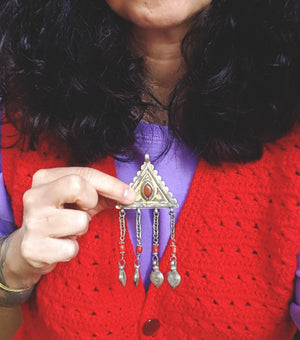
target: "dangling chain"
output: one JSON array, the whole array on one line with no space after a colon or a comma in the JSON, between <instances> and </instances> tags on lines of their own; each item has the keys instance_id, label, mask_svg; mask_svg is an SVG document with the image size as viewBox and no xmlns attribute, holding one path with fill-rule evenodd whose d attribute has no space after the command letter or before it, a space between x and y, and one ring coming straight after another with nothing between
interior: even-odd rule
<instances>
[{"instance_id":1,"label":"dangling chain","mask_svg":"<svg viewBox=\"0 0 300 340\"><path fill-rule=\"evenodd\" d=\"M139 208L137 208L136 211L136 236L137 240L136 253L136 259L134 265L135 271L133 279L135 286L137 286L139 282L140 276L139 272L140 264L140 257L143 250L142 244L141 241L142 234L141 223L141 212Z\"/></svg>"},{"instance_id":2,"label":"dangling chain","mask_svg":"<svg viewBox=\"0 0 300 340\"><path fill-rule=\"evenodd\" d=\"M151 281L158 289L165 279L159 268L159 210L155 208L153 216L153 230L152 253L152 266L153 268L150 277ZM170 217L170 237L171 241L170 248L170 270L167 275L168 282L172 288L176 288L181 283L181 277L177 270L177 249L175 237L175 213L171 208L169 213ZM125 217L125 213L124 209L121 209L119 214L120 232L120 236L119 249L121 257L118 263L119 267L119 280L124 287L126 285L125 258L125 236L126 232ZM140 275L139 271L140 267L140 259L143 248L141 241L142 234L141 223L141 212L139 208L136 211L136 234L137 240L136 253L136 257L134 265L135 270L133 280L135 286L138 286Z\"/></svg>"},{"instance_id":3,"label":"dangling chain","mask_svg":"<svg viewBox=\"0 0 300 340\"><path fill-rule=\"evenodd\" d=\"M181 281L181 277L179 273L177 271L177 252L175 236L175 215L173 209L170 209L169 215L170 215L171 242L170 247L171 252L170 259L170 266L171 270L169 272L167 276L167 279L169 283L172 288L176 288L180 283Z\"/></svg>"},{"instance_id":4,"label":"dangling chain","mask_svg":"<svg viewBox=\"0 0 300 340\"><path fill-rule=\"evenodd\" d=\"M136 201L129 205L117 204L116 208L120 209L119 217L120 229L120 239L119 244L120 258L118 262L119 268L119 279L122 285L126 286L125 259L125 235L126 231L125 216L125 209L136 209L136 237L137 241L136 250L136 257L134 263L134 272L133 281L135 286L138 286L140 279L140 260L143 249L142 242L141 209L153 209L152 240L152 271L150 275L150 281L158 288L164 282L164 277L159 268L159 209L170 208L170 245L171 249L170 262L171 269L167 277L170 286L174 288L177 287L181 280L181 278L177 271L177 257L175 235L175 216L173 208L177 208L178 204L176 200L165 183L158 174L150 160L149 154L145 154L145 161L130 185L136 193Z\"/></svg>"},{"instance_id":5,"label":"dangling chain","mask_svg":"<svg viewBox=\"0 0 300 340\"><path fill-rule=\"evenodd\" d=\"M171 248L173 251L174 258L176 261L176 249L175 232L175 214L173 209L170 209L169 216L170 214L170 232L171 244Z\"/></svg>"},{"instance_id":6,"label":"dangling chain","mask_svg":"<svg viewBox=\"0 0 300 340\"><path fill-rule=\"evenodd\" d=\"M159 250L159 213L158 209L156 209L154 210L153 219L153 238L152 257L152 261L158 263L159 261L159 254L158 256Z\"/></svg>"},{"instance_id":7,"label":"dangling chain","mask_svg":"<svg viewBox=\"0 0 300 340\"><path fill-rule=\"evenodd\" d=\"M150 275L150 280L158 289L164 280L163 274L160 272L159 267L159 213L158 209L154 209L153 222L153 235L152 256L152 263L153 269Z\"/></svg>"},{"instance_id":8,"label":"dangling chain","mask_svg":"<svg viewBox=\"0 0 300 340\"><path fill-rule=\"evenodd\" d=\"M119 261L118 260L119 270L119 280L124 287L126 285L126 281L125 264L126 264L125 257L125 236L126 232L125 217L126 214L124 209L121 209L119 213L120 233L119 249L121 257Z\"/></svg>"}]
</instances>

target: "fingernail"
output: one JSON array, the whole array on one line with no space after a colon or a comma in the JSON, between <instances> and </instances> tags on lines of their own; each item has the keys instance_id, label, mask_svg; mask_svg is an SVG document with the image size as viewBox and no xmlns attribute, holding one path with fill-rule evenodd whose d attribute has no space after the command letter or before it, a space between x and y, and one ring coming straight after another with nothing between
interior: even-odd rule
<instances>
[{"instance_id":1,"label":"fingernail","mask_svg":"<svg viewBox=\"0 0 300 340\"><path fill-rule=\"evenodd\" d=\"M131 202L135 201L136 195L134 190L130 187L129 187L125 189L124 193L124 197L127 201L131 203Z\"/></svg>"}]
</instances>

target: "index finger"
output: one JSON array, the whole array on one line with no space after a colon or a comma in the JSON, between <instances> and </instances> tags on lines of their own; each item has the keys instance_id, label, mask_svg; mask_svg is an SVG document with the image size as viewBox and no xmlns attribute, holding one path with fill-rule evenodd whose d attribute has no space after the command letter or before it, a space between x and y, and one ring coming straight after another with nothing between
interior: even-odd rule
<instances>
[{"instance_id":1,"label":"index finger","mask_svg":"<svg viewBox=\"0 0 300 340\"><path fill-rule=\"evenodd\" d=\"M87 167L58 167L60 168L41 169L36 172L33 177L32 187L34 187L51 182L59 178L69 175L78 175L82 177L92 185L98 193L100 195L105 197L119 202L126 205L133 203L135 201L136 195L133 189L127 184L114 177L104 173L96 169L91 168Z\"/></svg>"}]
</instances>

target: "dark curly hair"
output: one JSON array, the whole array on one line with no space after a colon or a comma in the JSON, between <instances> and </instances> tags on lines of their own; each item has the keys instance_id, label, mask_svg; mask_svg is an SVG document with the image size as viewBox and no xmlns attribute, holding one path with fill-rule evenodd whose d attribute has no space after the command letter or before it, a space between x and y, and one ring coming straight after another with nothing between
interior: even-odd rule
<instances>
[{"instance_id":1,"label":"dark curly hair","mask_svg":"<svg viewBox=\"0 0 300 340\"><path fill-rule=\"evenodd\" d=\"M1 0L0 11L0 92L6 108L7 119L17 125L21 136L29 136L31 148L37 147L40 136L46 131L66 142L73 152L74 161L79 164L87 164L98 157L126 153L134 141L134 130L146 112L153 111L159 104L147 103L144 98L149 91L143 80L144 68L143 59L132 56L128 47L130 25L114 13L103 0ZM263 142L277 139L289 131L299 119L300 85L300 2L296 0L213 0L208 8L194 18L191 28L182 42L182 54L187 66L186 73L176 86L171 96L168 109L170 130L198 151L201 156L210 162L255 160L261 158Z\"/></svg>"}]
</instances>

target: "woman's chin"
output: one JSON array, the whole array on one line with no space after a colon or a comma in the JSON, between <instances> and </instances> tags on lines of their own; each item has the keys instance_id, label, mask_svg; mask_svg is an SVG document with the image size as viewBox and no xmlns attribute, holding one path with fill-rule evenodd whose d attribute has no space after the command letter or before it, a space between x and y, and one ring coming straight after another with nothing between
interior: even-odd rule
<instances>
[{"instance_id":1,"label":"woman's chin","mask_svg":"<svg viewBox=\"0 0 300 340\"><path fill-rule=\"evenodd\" d=\"M105 0L115 13L137 26L145 28L156 28L160 29L179 26L187 21L197 13L204 9L210 2L210 0L166 0L162 1L155 0L151 1L133 0Z\"/></svg>"}]
</instances>

